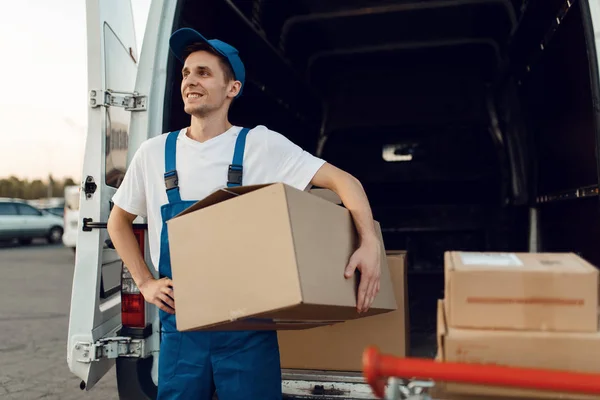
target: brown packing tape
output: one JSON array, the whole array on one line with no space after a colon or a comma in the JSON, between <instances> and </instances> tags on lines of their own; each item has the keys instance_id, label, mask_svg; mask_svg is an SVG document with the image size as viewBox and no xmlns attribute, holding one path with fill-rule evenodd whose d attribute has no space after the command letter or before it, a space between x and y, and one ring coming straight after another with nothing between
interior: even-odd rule
<instances>
[{"instance_id":1,"label":"brown packing tape","mask_svg":"<svg viewBox=\"0 0 600 400\"><path fill-rule=\"evenodd\" d=\"M540 318L540 314L543 314L545 320L549 321L550 326L556 326L557 322L557 313L553 311L551 307L547 307L538 309L523 307L522 312L524 320L532 320L536 318ZM552 255L544 254L537 254L536 262L543 264L558 264L565 265L565 261L575 264L580 264L580 260L573 256L575 255L570 253L568 258L553 258ZM537 282L532 276L523 274L521 276L523 288L523 291L522 295L523 299L529 299L535 297ZM562 279L562 276L558 274L554 274L545 278L552 282L551 283L550 293L554 293L559 279ZM514 255L524 263L525 260L517 254ZM585 300L581 299L582 303Z\"/></svg>"},{"instance_id":2,"label":"brown packing tape","mask_svg":"<svg viewBox=\"0 0 600 400\"><path fill-rule=\"evenodd\" d=\"M557 313L553 311L551 307L538 308L526 307L521 307L520 312L524 321L531 320L542 315L544 319L550 323L550 326L556 326L557 321L556 320ZM523 289L521 295L523 299L535 297L537 282L528 274L521 274L520 277L521 284ZM548 280L552 282L550 293L556 292L556 275L544 277Z\"/></svg>"}]
</instances>

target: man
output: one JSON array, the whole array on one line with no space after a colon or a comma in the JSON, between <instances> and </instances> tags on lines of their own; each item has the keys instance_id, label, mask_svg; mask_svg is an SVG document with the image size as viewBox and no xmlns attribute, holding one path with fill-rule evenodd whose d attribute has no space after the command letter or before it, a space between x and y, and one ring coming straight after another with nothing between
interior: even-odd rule
<instances>
[{"instance_id":1,"label":"man","mask_svg":"<svg viewBox=\"0 0 600 400\"><path fill-rule=\"evenodd\" d=\"M196 31L185 28L174 33L170 40L171 50L183 64L181 90L185 112L192 116L189 127L150 139L142 144L132 160L122 184L113 199L115 205L108 222L108 230L116 249L130 272L146 301L158 306L162 325L159 370L158 399L192 399L210 400L216 388L220 400L247 399L281 399L281 377L277 337L275 331L211 332L177 332L175 321L174 285L171 279L171 270L166 222L193 203L227 184L231 185L282 182L302 190L314 185L330 189L338 194L352 215L360 237L360 246L352 256L344 272L349 279L358 268L361 272L357 303L358 312L364 312L370 307L379 289L381 243L376 234L370 206L360 182L347 173L304 151L282 135L259 125L251 130L232 125L228 119L228 110L232 101L242 93L245 79L244 66L235 48L219 40L208 40ZM132 231L132 223L138 214L148 218L149 240L152 263L158 266L160 278L155 279L143 259Z\"/></svg>"}]
</instances>

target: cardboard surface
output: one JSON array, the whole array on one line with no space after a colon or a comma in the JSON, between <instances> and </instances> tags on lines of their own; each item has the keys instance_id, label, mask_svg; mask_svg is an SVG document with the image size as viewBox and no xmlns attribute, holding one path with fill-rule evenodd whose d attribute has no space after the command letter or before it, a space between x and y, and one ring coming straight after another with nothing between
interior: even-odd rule
<instances>
[{"instance_id":1,"label":"cardboard surface","mask_svg":"<svg viewBox=\"0 0 600 400\"><path fill-rule=\"evenodd\" d=\"M195 204L168 222L177 325L178 330L303 329L392 311L397 308L384 250L382 245L382 272L380 292L368 313L360 314L356 311L356 296L359 275L345 280L343 273L349 259L357 245L357 235L350 212L345 208L319 197L279 183L221 189Z\"/></svg>"},{"instance_id":2,"label":"cardboard surface","mask_svg":"<svg viewBox=\"0 0 600 400\"><path fill-rule=\"evenodd\" d=\"M310 189L309 192L310 193L314 195L329 201L335 204L341 205L343 204L340 197L334 192L328 189L323 189L317 188L315 189Z\"/></svg>"},{"instance_id":3,"label":"cardboard surface","mask_svg":"<svg viewBox=\"0 0 600 400\"><path fill-rule=\"evenodd\" d=\"M490 253L446 252L445 257L445 290L448 324L453 327L492 329L505 329L580 332L595 332L598 326L598 270L577 255L569 253Z\"/></svg>"},{"instance_id":4,"label":"cardboard surface","mask_svg":"<svg viewBox=\"0 0 600 400\"><path fill-rule=\"evenodd\" d=\"M407 324L408 320L407 309L406 265L405 254L401 253L393 255L387 254L387 262L393 283L395 296L398 309L392 312L345 322L339 324L299 331L279 331L278 334L282 369L309 369L335 371L351 371L358 372L362 371L362 355L364 348L370 345L375 345L384 353L399 356L405 356L407 351Z\"/></svg>"},{"instance_id":5,"label":"cardboard surface","mask_svg":"<svg viewBox=\"0 0 600 400\"><path fill-rule=\"evenodd\" d=\"M438 302L438 361L491 364L529 368L541 368L592 373L600 373L600 363L597 357L600 352L600 332L588 333L483 330L461 329L449 327L446 318L443 301ZM600 396L558 393L551 393L542 391L461 384L447 382L442 386L448 393L507 397L549 399L600 399Z\"/></svg>"}]
</instances>

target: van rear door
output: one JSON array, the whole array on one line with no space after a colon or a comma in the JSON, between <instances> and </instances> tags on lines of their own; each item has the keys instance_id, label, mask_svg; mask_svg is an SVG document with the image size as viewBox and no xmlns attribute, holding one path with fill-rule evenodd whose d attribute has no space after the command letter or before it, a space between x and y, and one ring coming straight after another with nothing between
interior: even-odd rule
<instances>
[{"instance_id":1,"label":"van rear door","mask_svg":"<svg viewBox=\"0 0 600 400\"><path fill-rule=\"evenodd\" d=\"M78 225L77 250L73 281L68 338L67 359L70 370L82 380L80 388L89 390L102 378L113 365L117 356L143 356L143 343L115 336L121 327L121 261L109 242L106 227L111 205L110 200L123 178L126 168L130 117L132 112L144 110L143 98L136 96L133 91L136 80L138 58L132 8L129 0L86 0L87 31L87 58L89 101L88 116L88 127L80 195L80 221Z\"/></svg>"}]
</instances>

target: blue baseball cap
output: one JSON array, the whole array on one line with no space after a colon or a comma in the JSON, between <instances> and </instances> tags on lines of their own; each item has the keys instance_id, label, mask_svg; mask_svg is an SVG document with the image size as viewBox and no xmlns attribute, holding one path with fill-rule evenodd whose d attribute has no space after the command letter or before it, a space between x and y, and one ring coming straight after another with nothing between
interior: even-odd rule
<instances>
[{"instance_id":1,"label":"blue baseball cap","mask_svg":"<svg viewBox=\"0 0 600 400\"><path fill-rule=\"evenodd\" d=\"M245 81L245 68L239 56L238 50L232 46L218 39L207 39L194 29L188 28L181 28L172 34L169 41L170 48L174 55L183 63L185 62L186 50L187 46L199 42L203 42L207 44L227 59L232 68L236 80L241 81L241 86L240 91L236 97L239 97L242 93Z\"/></svg>"}]
</instances>

